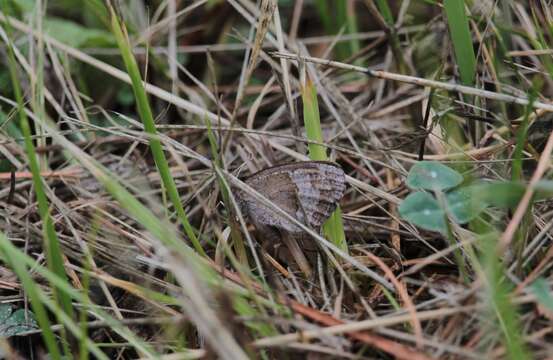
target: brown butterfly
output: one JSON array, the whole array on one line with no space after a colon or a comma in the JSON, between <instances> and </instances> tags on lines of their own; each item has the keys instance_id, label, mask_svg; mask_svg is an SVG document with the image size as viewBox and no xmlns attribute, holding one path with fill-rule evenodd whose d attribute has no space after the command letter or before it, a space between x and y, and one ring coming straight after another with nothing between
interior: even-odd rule
<instances>
[{"instance_id":1,"label":"brown butterfly","mask_svg":"<svg viewBox=\"0 0 553 360\"><path fill-rule=\"evenodd\" d=\"M246 178L244 182L262 195L272 203L300 222L318 232L323 224L336 208L345 191L345 174L341 167L335 163L323 161L306 161L290 164L279 165L264 169ZM274 210L270 206L263 203L242 190L238 189L236 196L241 211L255 226L258 230L269 236L277 230L302 269L307 273L307 265L302 263L305 259L299 259L295 253L299 250L299 246L290 243L290 236L295 237L304 232L300 227Z\"/></svg>"},{"instance_id":2,"label":"brown butterfly","mask_svg":"<svg viewBox=\"0 0 553 360\"><path fill-rule=\"evenodd\" d=\"M345 189L345 175L340 166L334 163L322 161L306 161L288 164L279 165L264 169L244 179L245 183L300 222L317 231L336 208L338 203L342 197ZM258 201L250 195L243 191L239 191L237 196L240 209L252 222L271 226L294 233L303 231L300 227L277 213L270 207Z\"/></svg>"}]
</instances>

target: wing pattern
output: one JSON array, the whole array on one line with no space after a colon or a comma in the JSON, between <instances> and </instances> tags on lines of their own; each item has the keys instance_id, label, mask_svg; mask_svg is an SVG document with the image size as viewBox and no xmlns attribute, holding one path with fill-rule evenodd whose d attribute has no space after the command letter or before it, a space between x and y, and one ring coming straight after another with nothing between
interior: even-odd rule
<instances>
[{"instance_id":1,"label":"wing pattern","mask_svg":"<svg viewBox=\"0 0 553 360\"><path fill-rule=\"evenodd\" d=\"M245 179L246 184L250 186L274 204L302 223L318 231L322 225L336 208L345 190L345 174L339 165L330 162L314 161L307 161L298 163L279 165L262 170ZM292 232L303 232L301 228L275 211L267 204L257 200L242 190L238 190L239 203L242 211L254 224L268 225Z\"/></svg>"}]
</instances>

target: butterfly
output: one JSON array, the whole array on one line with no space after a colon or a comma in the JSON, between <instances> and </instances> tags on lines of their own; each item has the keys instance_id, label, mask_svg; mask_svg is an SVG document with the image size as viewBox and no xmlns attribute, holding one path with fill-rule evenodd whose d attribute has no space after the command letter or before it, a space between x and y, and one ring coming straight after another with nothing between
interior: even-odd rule
<instances>
[{"instance_id":1,"label":"butterfly","mask_svg":"<svg viewBox=\"0 0 553 360\"><path fill-rule=\"evenodd\" d=\"M306 161L274 166L262 170L246 178L244 182L262 195L268 200L302 223L311 228L318 231L322 225L329 217L336 208L345 191L345 174L341 167L335 163L323 161ZM293 233L304 232L299 226L276 212L273 208L259 201L244 191L240 189L237 193L238 203L243 214L256 225L272 226Z\"/></svg>"},{"instance_id":2,"label":"butterfly","mask_svg":"<svg viewBox=\"0 0 553 360\"><path fill-rule=\"evenodd\" d=\"M264 169L242 180L273 204L301 223L318 232L323 224L335 210L345 191L345 174L341 167L335 163L323 161L306 161L302 162L279 165ZM280 214L269 205L257 199L242 189L238 189L235 193L242 214L253 223L257 230L263 234L265 246L280 237L288 249L291 255L305 275L309 277L312 271L308 261L298 243L304 231L300 226Z\"/></svg>"}]
</instances>

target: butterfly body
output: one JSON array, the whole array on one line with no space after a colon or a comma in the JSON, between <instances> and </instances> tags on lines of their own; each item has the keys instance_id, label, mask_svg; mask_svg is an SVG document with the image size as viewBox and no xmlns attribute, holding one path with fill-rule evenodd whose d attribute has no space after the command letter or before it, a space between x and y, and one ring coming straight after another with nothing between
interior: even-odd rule
<instances>
[{"instance_id":1,"label":"butterfly body","mask_svg":"<svg viewBox=\"0 0 553 360\"><path fill-rule=\"evenodd\" d=\"M268 200L291 216L307 226L318 231L322 225L336 208L338 203L342 197L345 189L345 175L340 166L334 163L321 161L306 161L296 163L279 165L262 170L246 178L244 182L262 195ZM293 233L299 233L304 231L300 227L290 220L279 214L270 206L256 199L241 189L237 192L239 205L243 213L256 225L272 226Z\"/></svg>"}]
</instances>

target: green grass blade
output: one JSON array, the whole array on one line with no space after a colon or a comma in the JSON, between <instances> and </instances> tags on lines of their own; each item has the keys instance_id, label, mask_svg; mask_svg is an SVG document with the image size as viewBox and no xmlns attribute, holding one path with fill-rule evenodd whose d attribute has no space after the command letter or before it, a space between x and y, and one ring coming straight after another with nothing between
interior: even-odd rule
<instances>
[{"instance_id":1,"label":"green grass blade","mask_svg":"<svg viewBox=\"0 0 553 360\"><path fill-rule=\"evenodd\" d=\"M535 7L532 7L532 19L534 24L534 28L536 32L536 38L530 39L530 42L534 45L536 49L547 49L551 47L550 39L553 34L553 27L549 21L549 26L542 24L544 20L540 21L537 13L536 15ZM550 77L553 76L553 62L550 56L541 56L540 59L545 69L549 74Z\"/></svg>"},{"instance_id":2,"label":"green grass blade","mask_svg":"<svg viewBox=\"0 0 553 360\"><path fill-rule=\"evenodd\" d=\"M391 45L392 51L396 60L398 64L398 68L401 73L407 73L408 68L407 68L401 47L401 42L396 29L395 20L391 9L389 5L387 0L376 0L376 4L379 12L386 24L387 28L387 33L389 34Z\"/></svg>"},{"instance_id":3,"label":"green grass blade","mask_svg":"<svg viewBox=\"0 0 553 360\"><path fill-rule=\"evenodd\" d=\"M202 276L204 280L213 282L217 277L213 271L208 267L205 264L194 250L184 242L179 239L171 226L161 220L150 210L136 198L123 186L113 177L109 175L109 171L90 156L83 151L76 145L60 134L54 129L45 124L50 136L65 149L68 153L72 154L77 161L93 175L119 204L140 224L150 233L172 251L181 256L186 263L197 271Z\"/></svg>"},{"instance_id":4,"label":"green grass blade","mask_svg":"<svg viewBox=\"0 0 553 360\"><path fill-rule=\"evenodd\" d=\"M325 0L314 0L314 4L316 7L319 14L319 16L323 24L325 31L329 33L333 32L334 29L332 19L332 15L331 17L332 11L330 7L329 9L329 3Z\"/></svg>"},{"instance_id":5,"label":"green grass blade","mask_svg":"<svg viewBox=\"0 0 553 360\"><path fill-rule=\"evenodd\" d=\"M536 99L538 91L532 91L529 95L529 99L530 103L525 108L524 116L520 125L516 133L516 144L515 149L513 154L512 173L511 179L514 181L521 181L523 178L522 169L523 171L523 151L527 141L529 122L529 118L533 110L532 104Z\"/></svg>"},{"instance_id":6,"label":"green grass blade","mask_svg":"<svg viewBox=\"0 0 553 360\"><path fill-rule=\"evenodd\" d=\"M347 8L349 3L345 2L344 6L346 7L346 23L347 25L346 30L348 34L356 34L359 30L357 17L355 9L355 1L352 5L352 9ZM352 39L349 41L350 53L350 57L358 53L361 47L360 41L357 39Z\"/></svg>"},{"instance_id":7,"label":"green grass blade","mask_svg":"<svg viewBox=\"0 0 553 360\"><path fill-rule=\"evenodd\" d=\"M314 4L317 10L319 16L323 24L324 29L327 34L338 35L345 26L345 34L353 34L358 31L356 11L348 11L348 0L338 0L332 1L320 0L316 0ZM344 59L353 55L360 49L360 41L357 39L352 39L346 42L340 42L336 45L335 49L338 59Z\"/></svg>"},{"instance_id":8,"label":"green grass blade","mask_svg":"<svg viewBox=\"0 0 553 360\"><path fill-rule=\"evenodd\" d=\"M387 0L375 0L376 4L379 10L381 15L385 21L388 26L394 26L394 18L392 12L390 8Z\"/></svg>"},{"instance_id":9,"label":"green grass blade","mask_svg":"<svg viewBox=\"0 0 553 360\"><path fill-rule=\"evenodd\" d=\"M236 255L240 263L244 265L248 265L248 261L246 249L243 238L236 227L236 222L229 218L229 224L232 228L231 235ZM207 130L207 135L210 146L212 158L214 159L214 165L219 169L223 168L222 158L218 144L210 122L207 118L205 122ZM218 176L219 172L215 171L219 183L219 187L224 204L227 209L232 209L231 202L229 196L229 189L225 185L222 178ZM228 217L232 216L230 213Z\"/></svg>"},{"instance_id":10,"label":"green grass blade","mask_svg":"<svg viewBox=\"0 0 553 360\"><path fill-rule=\"evenodd\" d=\"M157 132L151 108L144 88L139 69L130 46L124 24L120 23L113 9L110 7L112 19L112 30L116 37L119 48L127 70L132 82L132 86L135 96L139 113L146 132L151 136L149 141L150 149L164 186L175 209L186 234L194 247L201 255L206 256L205 252L200 243L189 221L181 202L181 199L170 171L167 159L166 159L161 142L157 136Z\"/></svg>"},{"instance_id":11,"label":"green grass blade","mask_svg":"<svg viewBox=\"0 0 553 360\"><path fill-rule=\"evenodd\" d=\"M448 25L454 49L456 62L458 66L462 83L466 85L473 85L476 71L476 59L472 43L472 39L469 27L468 19L465 12L465 4L463 0L444 0L444 8L446 13Z\"/></svg>"},{"instance_id":12,"label":"green grass blade","mask_svg":"<svg viewBox=\"0 0 553 360\"><path fill-rule=\"evenodd\" d=\"M488 307L487 311L490 318L496 319L492 323L497 323L502 334L502 340L504 344L508 358L513 359L530 359L532 358L525 346L517 310L511 301L512 287L509 282L505 277L506 270L497 254L496 247L497 236L493 235L481 238L483 259L483 271L485 279Z\"/></svg>"},{"instance_id":13,"label":"green grass blade","mask_svg":"<svg viewBox=\"0 0 553 360\"><path fill-rule=\"evenodd\" d=\"M6 261L10 263L23 283L26 290L32 293L28 293L31 298L31 305L43 332L52 332L49 326L42 326L40 319L40 315L35 308L36 305L40 311L44 310L44 304L54 311L59 308L45 296L41 296L41 291L36 283L32 280L28 274L27 268L33 268L34 272L42 276L67 296L81 303L85 303L88 300L80 292L75 289L62 278L46 268L37 265L35 260L17 248L7 239L3 233L0 233L0 252ZM117 333L135 347L137 351L152 357L156 354L151 350L147 344L137 338L130 330L108 314L98 306L90 306L90 310L99 318L105 321ZM64 313L59 316L72 332L79 334L78 326L73 326L74 322ZM90 341L83 339L87 344L89 350L94 353L96 352L95 346L92 346ZM62 358L60 354L58 359Z\"/></svg>"},{"instance_id":14,"label":"green grass blade","mask_svg":"<svg viewBox=\"0 0 553 360\"><path fill-rule=\"evenodd\" d=\"M51 325L45 307L40 299L38 291L39 291L38 285L34 282L29 274L28 269L22 262L18 261L9 250L14 247L8 238L0 231L0 255L5 263L12 269L19 278L23 288L30 301L31 307L36 317L38 323L41 329L41 333L51 358L55 360L62 358L54 334L51 329Z\"/></svg>"},{"instance_id":15,"label":"green grass blade","mask_svg":"<svg viewBox=\"0 0 553 360\"><path fill-rule=\"evenodd\" d=\"M321 143L323 142L322 132L320 122L320 117L316 89L312 82L308 80L305 86L302 90L303 110L305 127L306 129L307 138L316 142ZM325 147L319 144L313 143L308 143L309 157L313 160L327 161L328 159Z\"/></svg>"},{"instance_id":16,"label":"green grass blade","mask_svg":"<svg viewBox=\"0 0 553 360\"><path fill-rule=\"evenodd\" d=\"M32 175L32 179L38 203L39 213L44 225L43 229L48 267L59 276L67 281L67 276L65 270L60 243L50 214L48 201L40 173L40 167L32 138L31 128L24 107L24 101L17 73L17 64L12 44L8 37L7 44L8 56L10 76L17 104L17 112L19 117L20 127L24 137L24 144ZM62 294L58 294L54 287L55 296L57 296L65 312L72 317L73 314L72 305L70 299ZM12 31L8 20L6 26L8 36Z\"/></svg>"},{"instance_id":17,"label":"green grass blade","mask_svg":"<svg viewBox=\"0 0 553 360\"><path fill-rule=\"evenodd\" d=\"M303 105L304 122L308 139L319 143L323 142L316 88L310 80L307 80L305 85L301 90ZM324 233L332 242L342 250L347 251L347 246L340 207L338 206L336 210L323 226ZM308 143L309 157L313 160L327 161L328 159L325 147L318 144Z\"/></svg>"}]
</instances>

